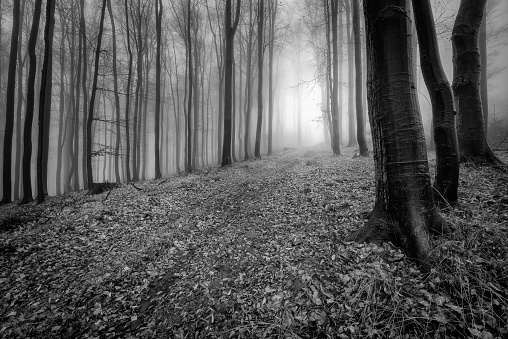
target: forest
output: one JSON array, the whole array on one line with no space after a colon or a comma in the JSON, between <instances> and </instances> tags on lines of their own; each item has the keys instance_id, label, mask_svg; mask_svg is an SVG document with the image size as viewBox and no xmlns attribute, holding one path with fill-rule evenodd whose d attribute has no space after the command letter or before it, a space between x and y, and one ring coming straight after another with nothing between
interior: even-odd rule
<instances>
[{"instance_id":1,"label":"forest","mask_svg":"<svg viewBox=\"0 0 508 339\"><path fill-rule=\"evenodd\" d=\"M323 338L379 337L500 338L508 336L508 101L505 93L508 86L508 3L499 0L0 0L0 305L0 337Z\"/></svg>"}]
</instances>

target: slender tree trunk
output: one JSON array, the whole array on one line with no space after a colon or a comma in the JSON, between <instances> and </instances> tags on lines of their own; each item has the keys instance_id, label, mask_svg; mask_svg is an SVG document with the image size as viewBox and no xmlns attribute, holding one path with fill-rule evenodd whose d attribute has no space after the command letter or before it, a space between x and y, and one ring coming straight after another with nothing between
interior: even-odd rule
<instances>
[{"instance_id":1,"label":"slender tree trunk","mask_svg":"<svg viewBox=\"0 0 508 339\"><path fill-rule=\"evenodd\" d=\"M29 57L29 69L27 85L27 97L23 139L23 198L21 203L25 204L33 201L32 185L31 180L31 166L32 144L32 128L34 111L35 93L35 84L37 56L35 51L42 8L42 0L36 0L34 6L34 11L31 30L27 48Z\"/></svg>"},{"instance_id":2,"label":"slender tree trunk","mask_svg":"<svg viewBox=\"0 0 508 339\"><path fill-rule=\"evenodd\" d=\"M3 196L0 205L11 203L12 193L11 172L12 150L12 144L14 121L14 108L15 96L16 74L16 67L18 47L20 22L20 1L14 1L13 6L13 16L11 38L11 47L10 51L6 98L6 112L5 129L3 151Z\"/></svg>"},{"instance_id":3,"label":"slender tree trunk","mask_svg":"<svg viewBox=\"0 0 508 339\"><path fill-rule=\"evenodd\" d=\"M367 31L368 83L369 112L373 136L376 179L376 203L369 220L359 232L350 236L348 240L380 242L389 240L404 248L408 256L416 261L421 268L427 272L430 268L428 257L431 249L429 234L430 230L438 232L444 231L446 225L434 206L427 159L423 126L417 102L417 95L413 85L415 77L413 70L411 23L409 12L409 4L407 0L366 0L364 4Z\"/></svg>"},{"instance_id":4,"label":"slender tree trunk","mask_svg":"<svg viewBox=\"0 0 508 339\"><path fill-rule=\"evenodd\" d=\"M124 3L125 10L126 28L126 35L128 54L128 75L126 87L126 96L125 100L126 102L125 115L126 127L125 125L126 145L126 156L125 160L126 176L126 182L131 182L132 181L130 169L130 157L131 153L130 136L130 96L131 86L133 67L133 55L130 43L130 33L128 4L127 0L125 0Z\"/></svg>"},{"instance_id":5,"label":"slender tree trunk","mask_svg":"<svg viewBox=\"0 0 508 339\"><path fill-rule=\"evenodd\" d=\"M247 61L246 86L245 91L246 91L245 114L245 142L244 146L245 160L249 160L250 140L250 125L251 115L252 93L252 53L253 49L252 45L253 35L253 11L252 0L249 0L249 34L247 46Z\"/></svg>"},{"instance_id":6,"label":"slender tree trunk","mask_svg":"<svg viewBox=\"0 0 508 339\"><path fill-rule=\"evenodd\" d=\"M92 157L92 124L94 116L94 107L97 88L97 84L99 67L99 61L101 49L102 35L103 34L104 20L106 5L107 0L103 0L101 10L101 14L98 35L97 40L97 44L95 52L95 57L93 78L91 95L87 121L87 141L86 145L87 153L87 174L88 190L91 190L93 186Z\"/></svg>"},{"instance_id":7,"label":"slender tree trunk","mask_svg":"<svg viewBox=\"0 0 508 339\"><path fill-rule=\"evenodd\" d=\"M44 148L48 146L49 142L49 122L51 114L52 71L52 55L54 27L54 22L55 0L48 0L46 6L46 19L44 40L45 44L44 60L42 70L41 85L39 107L39 128L38 145L37 168L37 204L44 203L46 193L45 189L47 180L47 156L47 150L45 153Z\"/></svg>"},{"instance_id":8,"label":"slender tree trunk","mask_svg":"<svg viewBox=\"0 0 508 339\"><path fill-rule=\"evenodd\" d=\"M162 177L160 166L160 137L161 93L161 78L162 74L161 69L161 56L162 18L162 13L163 9L162 0L156 0L156 40L157 38L156 47L156 91L155 114L154 128L155 128L154 154L155 170L155 179L158 179Z\"/></svg>"},{"instance_id":9,"label":"slender tree trunk","mask_svg":"<svg viewBox=\"0 0 508 339\"><path fill-rule=\"evenodd\" d=\"M185 166L186 172L190 172L192 169L192 128L191 130L192 122L191 116L192 112L192 106L193 84L193 73L192 50L191 27L191 1L188 1L187 16L187 37L188 69L188 81L187 116L187 155Z\"/></svg>"},{"instance_id":10,"label":"slender tree trunk","mask_svg":"<svg viewBox=\"0 0 508 339\"><path fill-rule=\"evenodd\" d=\"M362 67L361 42L360 29L360 22L359 5L357 0L353 0L353 27L354 37L355 59L355 69L356 77L355 81L356 87L355 91L357 126L357 137L359 148L359 152L360 156L367 156L369 152L366 140L364 112L363 109L363 98Z\"/></svg>"},{"instance_id":11,"label":"slender tree trunk","mask_svg":"<svg viewBox=\"0 0 508 339\"><path fill-rule=\"evenodd\" d=\"M234 93L233 88L233 69L234 47L234 36L239 22L240 6L240 1L238 0L237 1L234 23L231 25L232 15L232 5L231 0L226 0L225 17L224 29L225 29L225 76L224 105L224 137L222 151L223 149L221 166L231 165L232 161L231 154L232 128L232 123L233 97Z\"/></svg>"},{"instance_id":12,"label":"slender tree trunk","mask_svg":"<svg viewBox=\"0 0 508 339\"><path fill-rule=\"evenodd\" d=\"M356 128L355 119L356 115L353 103L355 100L355 82L354 78L355 70L355 53L354 34L352 31L352 27L354 23L351 22L352 20L351 8L356 0L345 0L346 24L346 32L348 44L348 114L348 147L355 147L357 144ZM360 79L360 83L363 84L363 83ZM350 7L350 2L352 3ZM360 50L361 52L361 45Z\"/></svg>"},{"instance_id":13,"label":"slender tree trunk","mask_svg":"<svg viewBox=\"0 0 508 339\"><path fill-rule=\"evenodd\" d=\"M412 0L413 5L419 43L421 68L428 90L432 104L433 117L434 137L436 148L436 175L434 183L435 192L434 197L436 201L445 202L452 204L457 203L457 196L459 177L459 162L457 137L455 125L455 110L452 90L442 66L430 0Z\"/></svg>"},{"instance_id":14,"label":"slender tree trunk","mask_svg":"<svg viewBox=\"0 0 508 339\"><path fill-rule=\"evenodd\" d=\"M278 7L278 0L271 0L270 23L270 30L269 37L270 35L269 48L269 101L268 132L268 147L267 154L271 155L273 151L273 125L274 103L273 65L274 54L275 36L275 23Z\"/></svg>"},{"instance_id":15,"label":"slender tree trunk","mask_svg":"<svg viewBox=\"0 0 508 339\"><path fill-rule=\"evenodd\" d=\"M464 162L483 162L495 165L503 164L491 150L486 139L486 131L480 91L480 71L479 33L486 2L486 0L461 0L459 9L452 33L452 38L454 69L453 89L455 97L458 121L457 126L460 160Z\"/></svg>"},{"instance_id":16,"label":"slender tree trunk","mask_svg":"<svg viewBox=\"0 0 508 339\"><path fill-rule=\"evenodd\" d=\"M260 152L261 136L261 131L263 116L263 61L264 45L263 47L264 40L263 36L264 28L264 0L259 0L258 15L258 94L258 107L257 126L256 130L255 151L255 158L261 158Z\"/></svg>"},{"instance_id":17,"label":"slender tree trunk","mask_svg":"<svg viewBox=\"0 0 508 339\"><path fill-rule=\"evenodd\" d=\"M80 29L82 37L82 63L83 61L82 79L83 103L82 135L83 139L82 146L82 173L83 187L88 189L87 164L87 123L88 101L88 90L87 86L88 66L87 47L88 41L86 33L86 27L84 13L85 1L81 0L80 21Z\"/></svg>"},{"instance_id":18,"label":"slender tree trunk","mask_svg":"<svg viewBox=\"0 0 508 339\"><path fill-rule=\"evenodd\" d=\"M332 44L332 69L333 73L332 78L332 94L331 103L333 133L332 138L332 148L334 155L341 155L340 144L340 134L339 111L339 104L338 100L339 90L339 80L338 35L337 19L338 15L338 0L331 0Z\"/></svg>"},{"instance_id":19,"label":"slender tree trunk","mask_svg":"<svg viewBox=\"0 0 508 339\"><path fill-rule=\"evenodd\" d=\"M120 120L121 122L120 109L120 103L118 84L117 55L116 32L114 16L112 11L111 0L107 0L108 13L110 18L112 34L113 52L113 66L113 83L114 87L115 109L115 114L116 120L115 124L116 130L115 151L114 158L114 167L115 179L117 183L121 182L119 166L120 143L121 135L121 127Z\"/></svg>"}]
</instances>

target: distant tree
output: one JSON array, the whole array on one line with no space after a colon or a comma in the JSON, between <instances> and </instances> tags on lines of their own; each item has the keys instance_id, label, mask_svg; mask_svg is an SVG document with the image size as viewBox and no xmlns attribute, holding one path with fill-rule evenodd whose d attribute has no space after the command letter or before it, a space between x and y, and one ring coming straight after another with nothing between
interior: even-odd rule
<instances>
[{"instance_id":1,"label":"distant tree","mask_svg":"<svg viewBox=\"0 0 508 339\"><path fill-rule=\"evenodd\" d=\"M6 99L6 112L5 129L3 151L3 196L0 205L7 204L11 202L12 191L11 174L12 148L12 144L14 121L14 106L15 96L16 74L16 67L18 48L20 21L20 1L14 1L13 6L13 14L11 38L11 44L9 62L7 86Z\"/></svg>"},{"instance_id":2,"label":"distant tree","mask_svg":"<svg viewBox=\"0 0 508 339\"><path fill-rule=\"evenodd\" d=\"M236 7L236 11L233 23L231 22L232 18L232 5L231 0L226 0L224 29L225 43L225 76L224 105L224 133L222 159L221 166L231 165L232 159L231 149L232 139L232 122L233 100L234 93L233 90L233 77L234 39L235 33L238 26L240 14L240 0L237 0Z\"/></svg>"},{"instance_id":3,"label":"distant tree","mask_svg":"<svg viewBox=\"0 0 508 339\"><path fill-rule=\"evenodd\" d=\"M34 9L30 34L28 43L29 67L29 71L27 85L26 108L23 139L23 157L22 161L23 181L23 196L21 204L25 204L33 201L33 197L31 179L31 166L32 144L32 129L34 112L35 90L36 64L37 60L36 51L36 46L42 6L42 0L35 0Z\"/></svg>"},{"instance_id":4,"label":"distant tree","mask_svg":"<svg viewBox=\"0 0 508 339\"><path fill-rule=\"evenodd\" d=\"M265 13L264 8L264 0L258 0L258 104L258 111L256 132L255 147L255 157L260 159L261 130L262 126L263 114L263 65L264 43L263 37L264 27L264 17Z\"/></svg>"},{"instance_id":5,"label":"distant tree","mask_svg":"<svg viewBox=\"0 0 508 339\"><path fill-rule=\"evenodd\" d=\"M458 194L459 168L458 147L455 123L455 110L452 91L441 62L438 43L430 0L412 0L413 5L419 43L421 69L427 86L432 105L432 111L434 131L434 139L436 147L436 175L434 183L436 201L446 202L452 204L457 202Z\"/></svg>"},{"instance_id":6,"label":"distant tree","mask_svg":"<svg viewBox=\"0 0 508 339\"><path fill-rule=\"evenodd\" d=\"M453 92L454 90L458 118L457 127L460 158L461 162L483 162L495 165L503 164L492 151L489 146L486 139L486 131L480 93L480 69L481 63L479 49L479 32L487 0L461 0L460 5L452 32L452 38L454 69Z\"/></svg>"},{"instance_id":7,"label":"distant tree","mask_svg":"<svg viewBox=\"0 0 508 339\"><path fill-rule=\"evenodd\" d=\"M37 204L45 202L47 177L47 162L49 143L49 131L51 111L52 77L52 62L54 27L55 0L48 0L46 6L46 18L44 39L45 43L44 61L43 62L39 103L39 116L38 120L39 124L38 148L37 163Z\"/></svg>"},{"instance_id":8,"label":"distant tree","mask_svg":"<svg viewBox=\"0 0 508 339\"><path fill-rule=\"evenodd\" d=\"M369 116L373 135L376 190L376 202L369 220L357 233L351 235L348 240L379 242L390 241L403 247L408 257L412 258L425 270L429 269L428 256L431 250L429 231L442 231L445 226L444 221L434 206L428 166L423 126L417 103L417 96L413 84L415 77L413 70L411 23L408 0L364 0L364 6L367 36Z\"/></svg>"}]
</instances>

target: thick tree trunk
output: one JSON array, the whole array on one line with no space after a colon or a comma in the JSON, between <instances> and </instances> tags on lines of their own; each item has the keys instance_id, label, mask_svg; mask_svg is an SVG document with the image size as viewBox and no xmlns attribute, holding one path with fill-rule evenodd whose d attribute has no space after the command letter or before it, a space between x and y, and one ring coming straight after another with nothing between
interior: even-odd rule
<instances>
[{"instance_id":1,"label":"thick tree trunk","mask_svg":"<svg viewBox=\"0 0 508 339\"><path fill-rule=\"evenodd\" d=\"M459 9L452 32L452 38L454 69L454 78L452 87L455 95L457 114L457 126L460 160L466 162L489 163L495 165L503 164L494 154L487 143L480 91L480 72L479 33L485 6L487 0L461 0Z\"/></svg>"},{"instance_id":2,"label":"thick tree trunk","mask_svg":"<svg viewBox=\"0 0 508 339\"><path fill-rule=\"evenodd\" d=\"M345 0L346 26L346 32L348 44L348 113L348 147L353 147L357 145L356 128L355 122L356 118L354 106L353 104L355 96L354 77L355 70L354 63L355 65L354 53L355 49L353 32L352 31L352 25L351 10L350 1L356 1L354 0Z\"/></svg>"},{"instance_id":3,"label":"thick tree trunk","mask_svg":"<svg viewBox=\"0 0 508 339\"><path fill-rule=\"evenodd\" d=\"M54 25L55 0L47 0L45 32L44 38L45 44L45 49L41 80L41 85L39 103L39 129L38 144L37 167L37 204L45 202L47 175L47 150L45 151L49 144L49 124L51 108L52 76L52 56Z\"/></svg>"},{"instance_id":4,"label":"thick tree trunk","mask_svg":"<svg viewBox=\"0 0 508 339\"><path fill-rule=\"evenodd\" d=\"M35 51L37 40L39 26L42 7L42 0L36 0L34 7L34 11L30 35L28 43L29 67L27 86L27 96L25 120L24 125L23 148L23 198L21 202L23 204L33 201L32 185L31 180L31 166L32 144L32 128L34 111L35 93L35 82L37 57Z\"/></svg>"},{"instance_id":5,"label":"thick tree trunk","mask_svg":"<svg viewBox=\"0 0 508 339\"><path fill-rule=\"evenodd\" d=\"M404 248L406 254L425 270L429 269L428 258L431 248L428 230L442 231L445 224L434 206L428 166L422 120L418 107L416 92L413 85L414 77L412 63L411 34L411 25L408 0L366 0L364 4L366 17L367 39L369 112L373 136L376 179L376 203L368 223L356 233L349 236L349 240L378 242L390 241Z\"/></svg>"},{"instance_id":6,"label":"thick tree trunk","mask_svg":"<svg viewBox=\"0 0 508 339\"><path fill-rule=\"evenodd\" d=\"M88 90L87 86L88 68L88 61L87 52L88 38L86 34L86 26L84 13L85 9L85 0L80 0L81 4L80 13L80 30L82 37L82 61L83 65L82 74L81 84L83 93L83 108L82 131L82 136L83 140L82 145L82 173L83 187L88 189L87 164L87 123L88 101Z\"/></svg>"},{"instance_id":7,"label":"thick tree trunk","mask_svg":"<svg viewBox=\"0 0 508 339\"><path fill-rule=\"evenodd\" d=\"M155 115L155 119L154 123L155 127L155 145L154 149L155 173L155 179L158 179L162 177L160 166L160 138L161 94L161 79L162 75L161 68L161 50L162 28L162 17L163 9L162 0L157 0L156 5L156 31L157 36L156 65L156 92Z\"/></svg>"},{"instance_id":8,"label":"thick tree trunk","mask_svg":"<svg viewBox=\"0 0 508 339\"><path fill-rule=\"evenodd\" d=\"M249 160L249 153L251 145L250 142L250 128L251 114L252 92L252 54L253 50L252 43L254 31L253 26L253 11L252 0L249 0L249 34L247 46L247 64L245 93L246 98L245 105L245 133L244 148L245 160Z\"/></svg>"},{"instance_id":9,"label":"thick tree trunk","mask_svg":"<svg viewBox=\"0 0 508 339\"><path fill-rule=\"evenodd\" d=\"M357 0L353 0L353 29L354 37L355 59L355 72L356 76L355 83L356 87L355 92L357 125L357 137L359 148L359 152L360 156L368 156L369 152L366 140L365 123L363 107L363 94L362 71L361 41L360 30L360 22L359 5Z\"/></svg>"},{"instance_id":10,"label":"thick tree trunk","mask_svg":"<svg viewBox=\"0 0 508 339\"><path fill-rule=\"evenodd\" d=\"M256 131L255 148L255 158L261 158L260 152L261 138L261 130L263 121L263 68L264 40L263 36L264 28L264 0L259 0L258 15L258 94L257 92L258 100L258 111Z\"/></svg>"},{"instance_id":11,"label":"thick tree trunk","mask_svg":"<svg viewBox=\"0 0 508 339\"><path fill-rule=\"evenodd\" d=\"M482 108L483 112L485 129L485 137L488 138L489 121L488 88L488 74L487 69L488 65L487 42L487 12L485 7L479 35L479 41L481 69L480 89L481 95Z\"/></svg>"},{"instance_id":12,"label":"thick tree trunk","mask_svg":"<svg viewBox=\"0 0 508 339\"><path fill-rule=\"evenodd\" d=\"M423 75L432 102L434 137L436 148L436 175L434 184L436 201L446 202L453 204L457 202L457 196L459 176L459 163L457 137L455 123L455 110L452 90L448 81L441 62L431 5L429 0L412 0L420 49L420 61Z\"/></svg>"},{"instance_id":13,"label":"thick tree trunk","mask_svg":"<svg viewBox=\"0 0 508 339\"><path fill-rule=\"evenodd\" d=\"M5 129L3 151L3 193L2 200L0 203L2 205L10 203L12 198L11 168L12 154L12 144L14 121L14 108L15 96L16 74L16 67L18 47L20 20L20 1L14 1L13 8L13 16L11 38L11 44L9 61L6 100L6 112Z\"/></svg>"}]
</instances>

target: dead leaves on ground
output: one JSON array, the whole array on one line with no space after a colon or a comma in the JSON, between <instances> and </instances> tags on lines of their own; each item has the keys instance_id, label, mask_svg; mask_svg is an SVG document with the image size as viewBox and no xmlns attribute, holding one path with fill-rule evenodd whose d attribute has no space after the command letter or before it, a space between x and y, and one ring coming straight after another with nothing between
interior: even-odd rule
<instances>
[{"instance_id":1,"label":"dead leaves on ground","mask_svg":"<svg viewBox=\"0 0 508 339\"><path fill-rule=\"evenodd\" d=\"M345 236L362 225L372 207L374 196L372 159L331 156L329 150L290 150L262 160L242 162L226 169L214 169L185 176L128 185L94 196L79 192L52 198L43 206L8 207L8 219L20 221L0 230L1 337L146 337L281 338L420 337L428 336L493 338L507 335L508 309L506 203L506 177L487 168L467 167L462 170L461 205L445 214L458 230L451 238L435 239L436 270L424 277L390 244L379 246L342 242Z\"/></svg>"}]
</instances>

